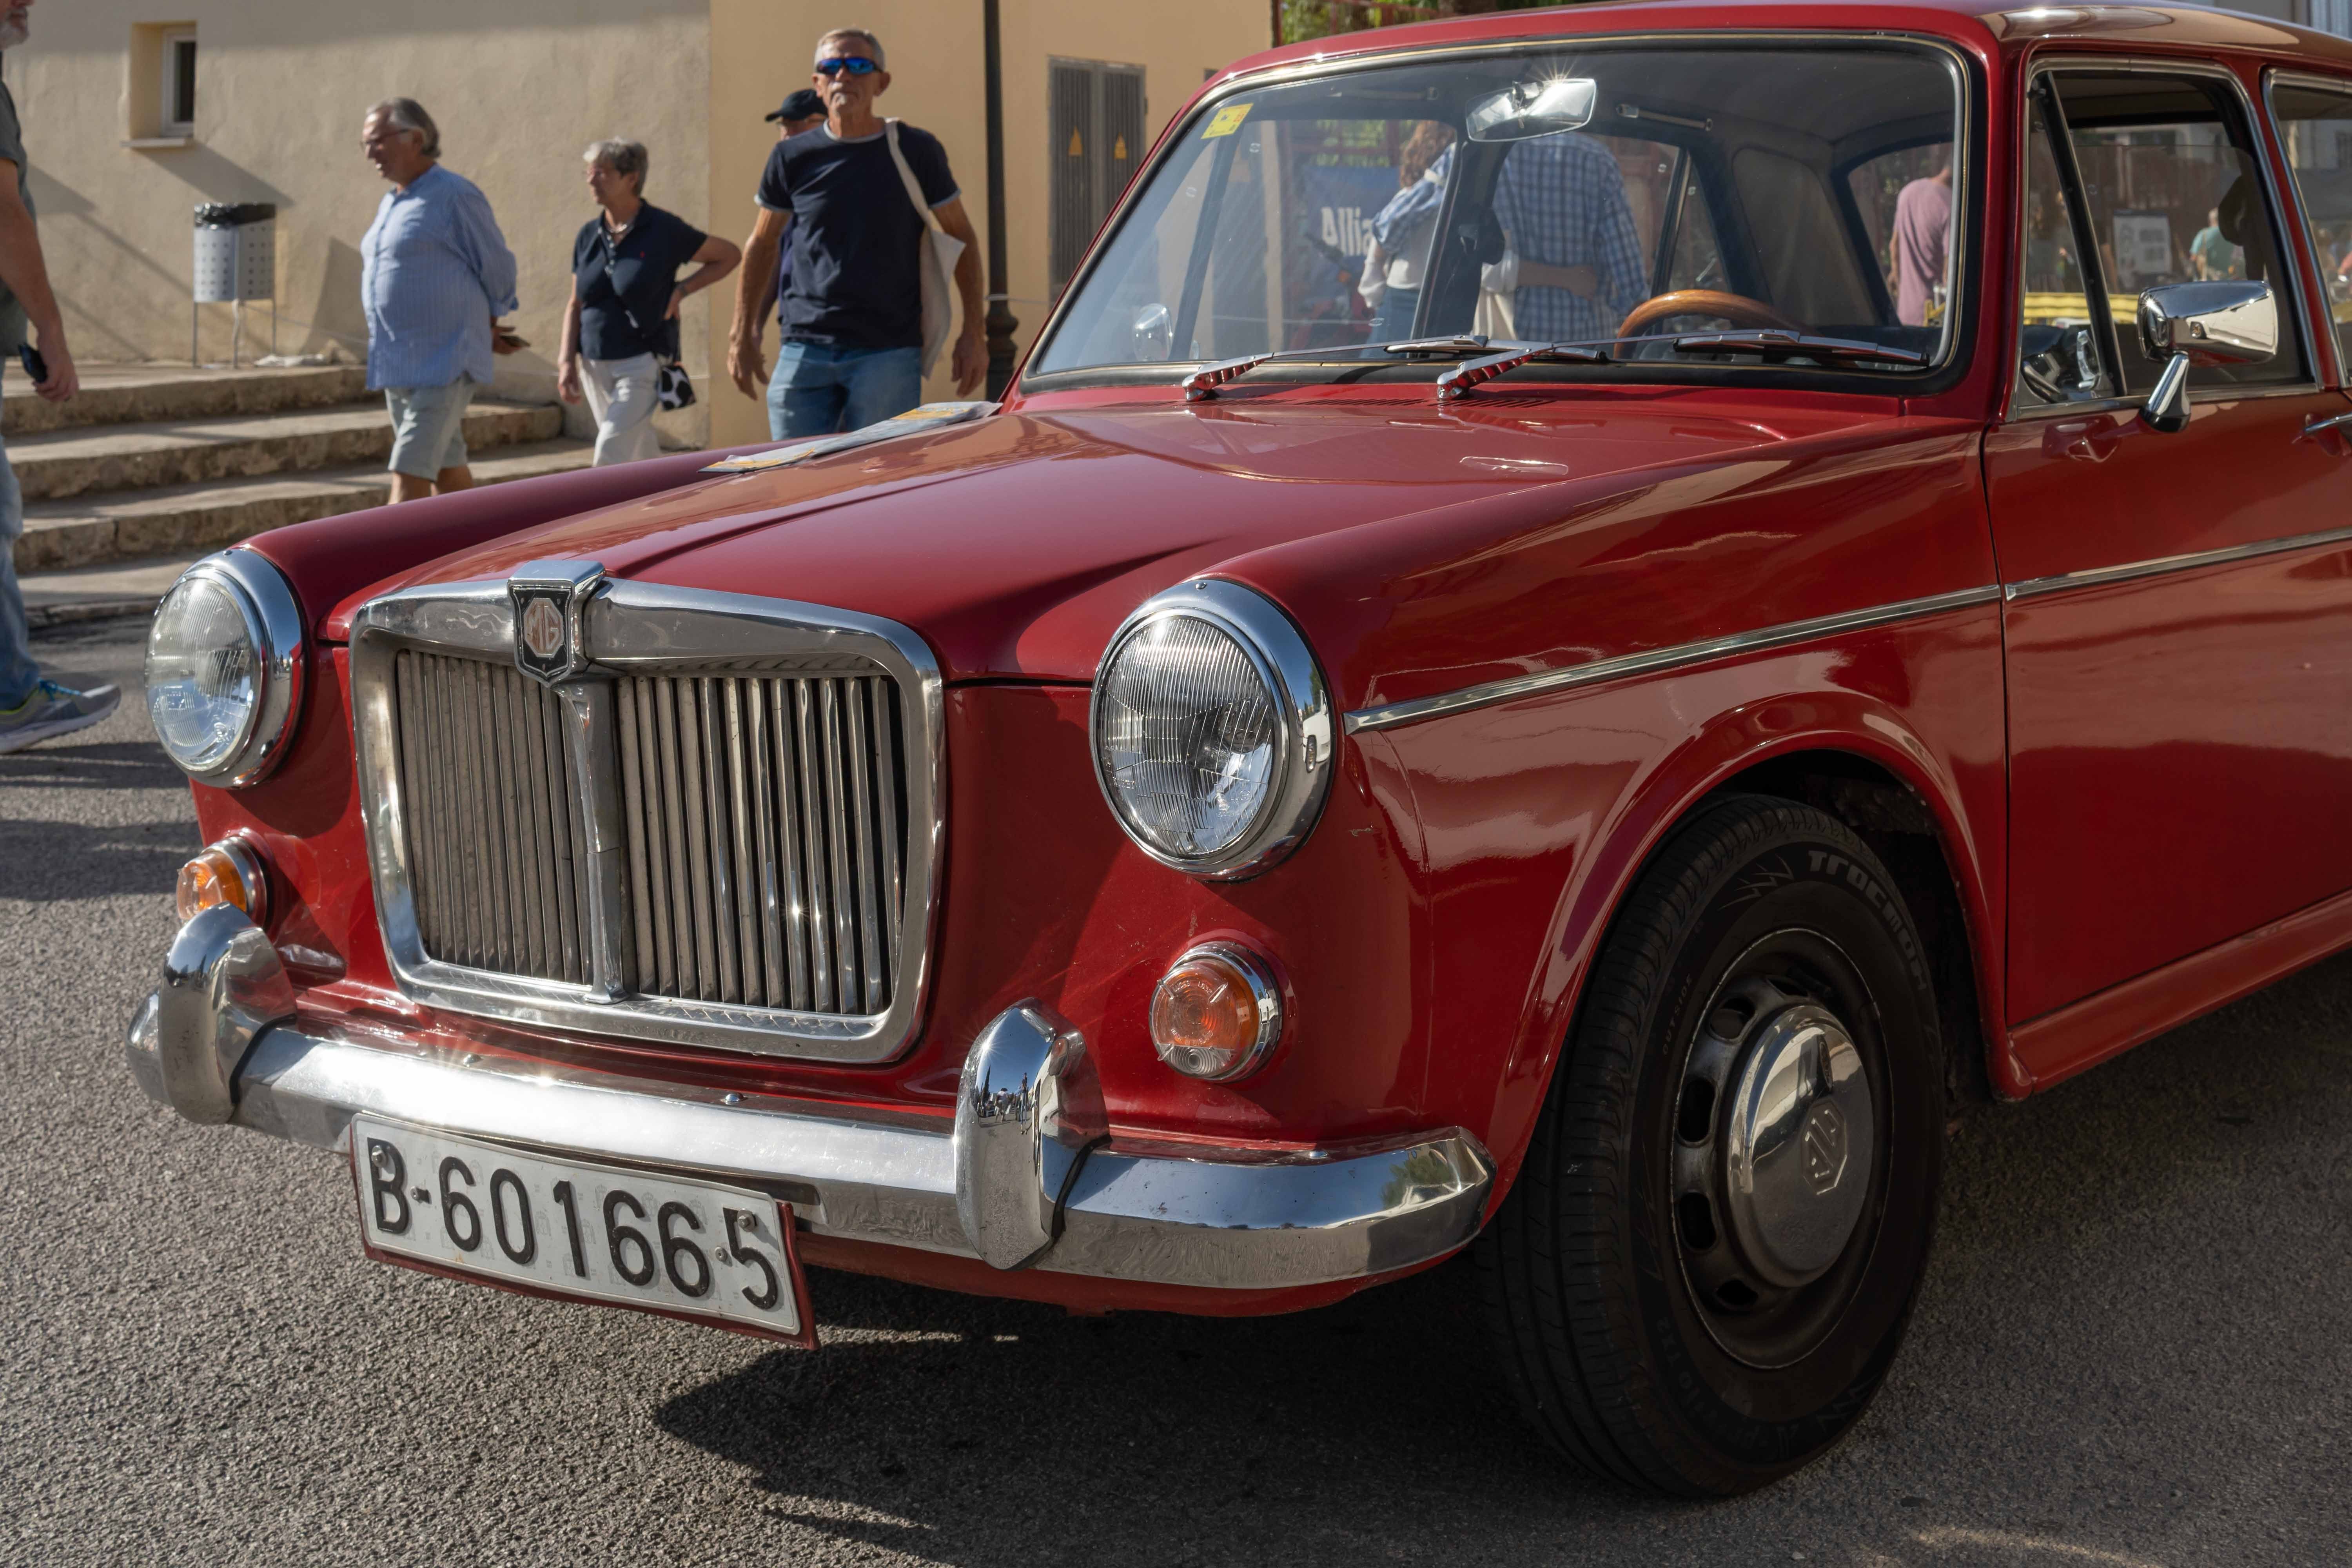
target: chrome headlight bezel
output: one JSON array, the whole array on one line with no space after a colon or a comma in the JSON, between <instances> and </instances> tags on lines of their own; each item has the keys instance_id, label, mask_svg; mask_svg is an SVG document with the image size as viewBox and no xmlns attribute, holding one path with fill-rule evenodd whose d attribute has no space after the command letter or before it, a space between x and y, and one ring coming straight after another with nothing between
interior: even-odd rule
<instances>
[{"instance_id":1,"label":"chrome headlight bezel","mask_svg":"<svg viewBox=\"0 0 2352 1568\"><path fill-rule=\"evenodd\" d=\"M304 617L299 601L278 568L251 550L234 547L196 562L174 582L172 593L195 579L223 590L240 615L256 655L256 689L252 706L235 745L218 762L208 766L190 766L164 742L166 753L194 781L222 788L240 788L261 781L282 761L300 713L306 667ZM154 688L152 673L162 603L151 628L147 654L150 691Z\"/></svg>"},{"instance_id":2,"label":"chrome headlight bezel","mask_svg":"<svg viewBox=\"0 0 2352 1568\"><path fill-rule=\"evenodd\" d=\"M1263 595L1236 584L1204 578L1165 591L1136 608L1111 638L1097 671L1089 704L1088 746L1097 783L1116 821L1138 848L1162 865L1210 880L1239 880L1269 869L1302 844L1319 816L1334 772L1336 725L1325 679L1307 639L1285 613ZM1154 842L1132 819L1105 764L1103 690L1119 658L1143 631L1176 616L1200 620L1223 633L1238 645L1271 696L1277 718L1270 784L1255 818L1233 844L1194 858L1171 853Z\"/></svg>"}]
</instances>

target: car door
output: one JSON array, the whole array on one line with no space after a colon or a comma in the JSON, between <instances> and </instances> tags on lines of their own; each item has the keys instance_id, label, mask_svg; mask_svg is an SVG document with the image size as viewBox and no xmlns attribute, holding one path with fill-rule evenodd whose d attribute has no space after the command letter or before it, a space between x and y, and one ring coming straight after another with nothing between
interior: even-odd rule
<instances>
[{"instance_id":1,"label":"car door","mask_svg":"<svg viewBox=\"0 0 2352 1568\"><path fill-rule=\"evenodd\" d=\"M2340 429L2309 427L2346 411L2343 395L2322 385L2294 266L2245 89L2230 71L2190 62L2102 60L2043 65L2030 85L2020 375L2009 418L1987 437L1988 500L2004 593L2012 812L2008 1011L2011 1024L2032 1019L2352 887L2352 450ZM2158 373L2131 322L2140 290L2207 275L2271 282L2281 315L2281 348L2268 363L2194 371L2188 427L2161 433L2137 414Z\"/></svg>"}]
</instances>

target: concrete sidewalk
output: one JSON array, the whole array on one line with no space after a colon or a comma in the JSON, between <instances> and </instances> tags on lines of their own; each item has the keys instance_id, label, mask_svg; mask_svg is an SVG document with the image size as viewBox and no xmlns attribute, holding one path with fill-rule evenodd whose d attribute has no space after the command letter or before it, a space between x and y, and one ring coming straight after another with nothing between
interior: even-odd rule
<instances>
[{"instance_id":1,"label":"concrete sidewalk","mask_svg":"<svg viewBox=\"0 0 2352 1568\"><path fill-rule=\"evenodd\" d=\"M29 626L36 635L47 628L85 621L131 616L147 616L184 570L202 555L194 553L120 563L68 571L24 574L20 578Z\"/></svg>"}]
</instances>

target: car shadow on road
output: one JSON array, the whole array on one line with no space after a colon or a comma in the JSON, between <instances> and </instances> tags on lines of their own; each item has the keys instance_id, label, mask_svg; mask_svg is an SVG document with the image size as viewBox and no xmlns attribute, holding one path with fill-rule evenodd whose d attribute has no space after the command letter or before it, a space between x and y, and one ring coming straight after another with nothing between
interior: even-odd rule
<instances>
[{"instance_id":1,"label":"car shadow on road","mask_svg":"<svg viewBox=\"0 0 2352 1568\"><path fill-rule=\"evenodd\" d=\"M654 1413L664 1430L748 1472L761 1511L860 1546L939 1562L1231 1561L1243 1542L1286 1563L1439 1554L1466 1534L1519 1539L1539 1558L1582 1541L1653 1542L1668 1558L1738 1544L1750 1530L1832 1536L1898 1562L2147 1561L2138 1552L2186 1550L2198 1519L2248 1508L2309 1531L2340 1514L2321 1464L2210 1445L2199 1434L2241 1426L2286 1433L2326 1426L2335 1395L2310 1374L2307 1348L2345 1340L2352 1269L2340 1256L2308 1278L2231 1270L2216 1247L2305 1258L2295 1235L2336 1234L2352 1183L2328 1151L2352 1146L2352 1049L2336 1020L2352 1016L2352 957L2341 957L2021 1106L1976 1112L1954 1143L1940 1241L1908 1343L1877 1406L1840 1450L1756 1499L1709 1506L1659 1502L1587 1479L1555 1463L1519 1419L1487 1362L1465 1267L1458 1262L1323 1310L1268 1320L1199 1320L1144 1313L1093 1318L819 1270L811 1280L826 1342L820 1352L778 1352L667 1401ZM2050 1389L2099 1387L2089 1410L2053 1408ZM2140 1434L2127 1444L2086 1440L2089 1431ZM1973 1490L1954 1495L1956 1454Z\"/></svg>"},{"instance_id":2,"label":"car shadow on road","mask_svg":"<svg viewBox=\"0 0 2352 1568\"><path fill-rule=\"evenodd\" d=\"M1370 1554L1420 1533L1398 1508L1403 1496L1450 1493L1452 1504L1553 1494L1553 1516L1620 1515L1644 1504L1567 1476L1522 1426L1486 1360L1465 1267L1455 1264L1323 1310L1269 1319L1209 1320L1146 1313L1083 1318L1034 1303L982 1300L824 1270L811 1276L826 1340L820 1352L779 1352L664 1404L656 1418L670 1433L749 1471L772 1517L937 1562L1005 1562L1026 1542L1039 1560L1176 1562L1223 1557L1237 1541L1281 1542L1283 1561ZM1222 1544L1192 1553L1184 1543L1213 1535Z\"/></svg>"},{"instance_id":3,"label":"car shadow on road","mask_svg":"<svg viewBox=\"0 0 2352 1568\"><path fill-rule=\"evenodd\" d=\"M0 897L46 902L131 893L148 893L168 901L180 867L202 842L192 822L176 820L93 825L68 822L0 818Z\"/></svg>"},{"instance_id":4,"label":"car shadow on road","mask_svg":"<svg viewBox=\"0 0 2352 1568\"><path fill-rule=\"evenodd\" d=\"M120 790L158 788L174 790L184 789L186 779L155 742L150 741L79 743L52 742L0 758L0 787L17 789Z\"/></svg>"}]
</instances>

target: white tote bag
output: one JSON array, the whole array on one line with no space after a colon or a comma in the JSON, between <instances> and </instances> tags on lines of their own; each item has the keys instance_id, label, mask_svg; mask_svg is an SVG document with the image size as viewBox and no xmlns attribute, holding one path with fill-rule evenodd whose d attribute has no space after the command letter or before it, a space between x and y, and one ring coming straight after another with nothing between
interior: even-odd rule
<instances>
[{"instance_id":1,"label":"white tote bag","mask_svg":"<svg viewBox=\"0 0 2352 1568\"><path fill-rule=\"evenodd\" d=\"M899 120L886 121L886 134L889 150L908 196L925 223L926 235L919 263L921 305L922 345L921 373L928 378L953 330L955 266L964 248L963 242L948 234L938 222L901 151L898 139Z\"/></svg>"}]
</instances>

